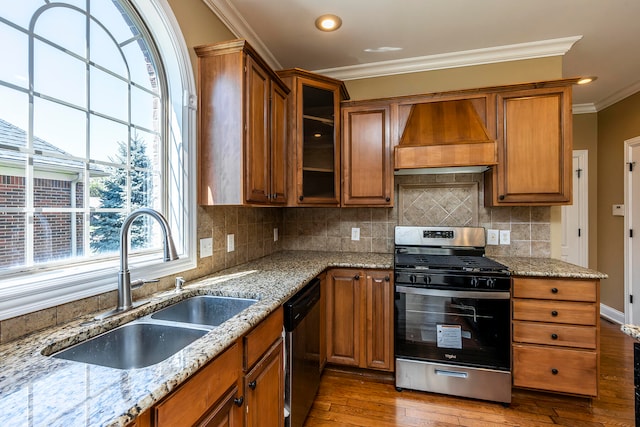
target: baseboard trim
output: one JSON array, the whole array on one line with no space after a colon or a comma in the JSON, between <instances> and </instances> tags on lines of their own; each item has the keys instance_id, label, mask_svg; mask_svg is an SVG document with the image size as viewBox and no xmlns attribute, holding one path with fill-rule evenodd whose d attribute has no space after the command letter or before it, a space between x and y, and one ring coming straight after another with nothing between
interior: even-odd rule
<instances>
[{"instance_id":1,"label":"baseboard trim","mask_svg":"<svg viewBox=\"0 0 640 427\"><path fill-rule=\"evenodd\" d=\"M619 324L625 324L625 317L624 313L617 310L601 303L600 306L600 316L612 322Z\"/></svg>"}]
</instances>

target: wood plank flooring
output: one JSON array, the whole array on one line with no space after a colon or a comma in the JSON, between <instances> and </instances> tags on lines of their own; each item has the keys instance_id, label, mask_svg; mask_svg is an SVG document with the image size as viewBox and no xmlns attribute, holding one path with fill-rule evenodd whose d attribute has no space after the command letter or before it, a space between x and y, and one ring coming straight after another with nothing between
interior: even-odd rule
<instances>
[{"instance_id":1,"label":"wood plank flooring","mask_svg":"<svg viewBox=\"0 0 640 427\"><path fill-rule=\"evenodd\" d=\"M634 426L633 353L633 339L620 332L619 326L603 319L601 323L601 369L599 397L593 400L582 398L514 389L511 407L504 407L502 404L414 391L397 392L392 384L377 382L371 379L330 370L325 372L313 407L304 427L333 426L370 426L381 427L404 426L549 426L553 425L570 426Z\"/></svg>"}]
</instances>

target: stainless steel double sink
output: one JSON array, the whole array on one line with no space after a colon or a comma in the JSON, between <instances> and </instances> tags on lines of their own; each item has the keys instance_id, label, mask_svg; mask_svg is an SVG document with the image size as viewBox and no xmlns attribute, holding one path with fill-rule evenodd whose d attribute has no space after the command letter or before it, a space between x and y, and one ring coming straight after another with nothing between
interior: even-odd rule
<instances>
[{"instance_id":1,"label":"stainless steel double sink","mask_svg":"<svg viewBox=\"0 0 640 427\"><path fill-rule=\"evenodd\" d=\"M254 299L225 297L204 295L191 297L80 343L51 355L52 357L121 369L143 368L161 362L201 337L215 327L230 319L258 301Z\"/></svg>"}]
</instances>

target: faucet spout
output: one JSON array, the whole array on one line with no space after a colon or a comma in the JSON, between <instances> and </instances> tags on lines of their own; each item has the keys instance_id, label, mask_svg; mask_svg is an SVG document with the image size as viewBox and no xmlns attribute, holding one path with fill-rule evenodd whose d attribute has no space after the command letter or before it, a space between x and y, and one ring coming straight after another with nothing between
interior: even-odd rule
<instances>
[{"instance_id":1,"label":"faucet spout","mask_svg":"<svg viewBox=\"0 0 640 427\"><path fill-rule=\"evenodd\" d=\"M97 317L99 320L134 308L132 297L132 286L128 264L129 238L129 230L134 220L142 215L148 215L157 220L161 227L163 235L163 261L166 262L178 259L179 257L172 238L168 222L162 214L150 208L140 208L128 214L123 223L120 232L120 270L118 276L118 298L117 307L113 310ZM136 281L141 285L146 282L142 281Z\"/></svg>"}]
</instances>

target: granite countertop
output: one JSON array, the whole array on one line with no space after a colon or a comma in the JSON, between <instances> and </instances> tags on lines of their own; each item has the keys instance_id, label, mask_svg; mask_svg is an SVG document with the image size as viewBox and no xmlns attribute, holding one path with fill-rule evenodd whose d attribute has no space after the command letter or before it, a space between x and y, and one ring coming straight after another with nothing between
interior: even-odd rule
<instances>
[{"instance_id":1,"label":"granite countertop","mask_svg":"<svg viewBox=\"0 0 640 427\"><path fill-rule=\"evenodd\" d=\"M550 258L503 257L492 257L490 258L508 267L513 276L548 277L564 278L587 279L606 279L608 275L594 270L582 267L559 260Z\"/></svg>"},{"instance_id":2,"label":"granite countertop","mask_svg":"<svg viewBox=\"0 0 640 427\"><path fill-rule=\"evenodd\" d=\"M180 294L170 291L155 295L149 303L130 312L102 321L92 321L92 315L88 315L63 326L48 329L0 346L0 425L59 426L124 426L161 399L266 317L312 279L328 267L393 268L393 254L310 252L282 252L241 265L189 283ZM45 349L51 353L188 297L203 294L258 298L258 302L162 362L145 368L122 370L47 357L40 354Z\"/></svg>"},{"instance_id":3,"label":"granite countertop","mask_svg":"<svg viewBox=\"0 0 640 427\"><path fill-rule=\"evenodd\" d=\"M168 291L153 296L151 302L127 313L101 321L92 321L93 315L87 315L65 325L48 329L0 346L0 425L59 426L124 426L176 388L192 374L223 351L291 297L298 290L328 267L343 267L393 269L393 254L315 252L307 251L283 251L188 283L182 292ZM122 370L47 357L42 352L49 354L96 335L191 296L204 294L256 298L258 302L162 362L145 368ZM607 278L605 274L552 259L540 259L496 257L495 260L504 264L512 270L513 275L576 278Z\"/></svg>"},{"instance_id":4,"label":"granite countertop","mask_svg":"<svg viewBox=\"0 0 640 427\"><path fill-rule=\"evenodd\" d=\"M640 341L640 326L631 324L625 324L621 326L621 331L626 334Z\"/></svg>"}]
</instances>

